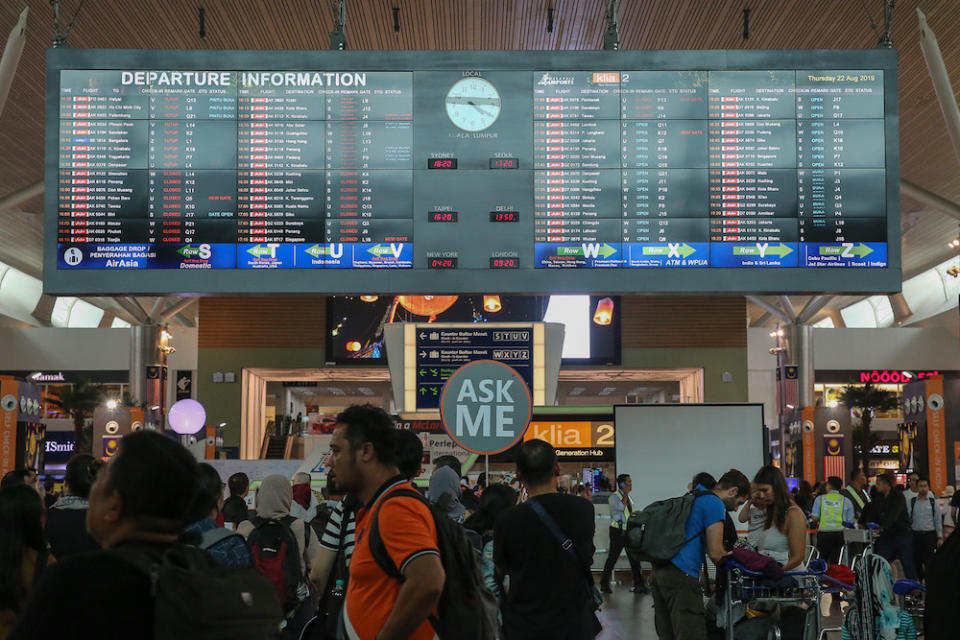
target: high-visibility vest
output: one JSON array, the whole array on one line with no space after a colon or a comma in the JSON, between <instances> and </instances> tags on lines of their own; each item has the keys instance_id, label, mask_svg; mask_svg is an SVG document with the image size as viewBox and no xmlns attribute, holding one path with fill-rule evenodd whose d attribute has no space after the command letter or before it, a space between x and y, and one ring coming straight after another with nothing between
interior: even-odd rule
<instances>
[{"instance_id":1,"label":"high-visibility vest","mask_svg":"<svg viewBox=\"0 0 960 640\"><path fill-rule=\"evenodd\" d=\"M820 497L819 531L828 532L843 531L843 518L844 496L838 492L830 492Z\"/></svg>"},{"instance_id":2,"label":"high-visibility vest","mask_svg":"<svg viewBox=\"0 0 960 640\"><path fill-rule=\"evenodd\" d=\"M862 493L857 489L851 485L848 485L846 489L847 495L853 502L855 507L858 511L862 511L866 503L866 501Z\"/></svg>"},{"instance_id":3,"label":"high-visibility vest","mask_svg":"<svg viewBox=\"0 0 960 640\"><path fill-rule=\"evenodd\" d=\"M614 495L618 497L624 505L624 522L620 523L615 520L612 521L611 527L621 530L626 530L627 525L627 521L630 515L634 511L633 507L632 498L627 497L626 500L620 491L616 491Z\"/></svg>"}]
</instances>

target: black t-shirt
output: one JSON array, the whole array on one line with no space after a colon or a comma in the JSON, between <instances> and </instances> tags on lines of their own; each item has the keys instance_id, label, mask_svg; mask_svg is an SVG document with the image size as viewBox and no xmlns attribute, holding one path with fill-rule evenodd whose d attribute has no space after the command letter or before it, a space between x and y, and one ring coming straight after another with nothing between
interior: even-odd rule
<instances>
[{"instance_id":1,"label":"black t-shirt","mask_svg":"<svg viewBox=\"0 0 960 640\"><path fill-rule=\"evenodd\" d=\"M530 506L523 504L507 510L496 523L494 541L494 559L496 566L509 575L509 589L503 608L504 636L506 640L584 640L595 636L592 594L586 579L586 569L565 551ZM590 563L595 550L593 540L595 526L593 505L587 499L569 495L549 494L532 498L540 503L562 531L572 540L580 558Z\"/></svg>"},{"instance_id":2,"label":"black t-shirt","mask_svg":"<svg viewBox=\"0 0 960 640\"><path fill-rule=\"evenodd\" d=\"M8 640L34 640L38 639L79 640L95 637L99 640L112 640L149 639L153 637L153 604L148 576L110 551L104 550L70 557L47 568L30 598ZM160 553L165 546L138 544Z\"/></svg>"},{"instance_id":3,"label":"black t-shirt","mask_svg":"<svg viewBox=\"0 0 960 640\"><path fill-rule=\"evenodd\" d=\"M49 509L46 515L45 533L49 542L52 555L58 562L77 554L99 550L100 546L91 538L86 529L86 519L87 509Z\"/></svg>"},{"instance_id":4,"label":"black t-shirt","mask_svg":"<svg viewBox=\"0 0 960 640\"><path fill-rule=\"evenodd\" d=\"M239 523L249 519L249 514L247 505L244 499L239 496L230 496L224 503L222 511L225 522Z\"/></svg>"},{"instance_id":5,"label":"black t-shirt","mask_svg":"<svg viewBox=\"0 0 960 640\"><path fill-rule=\"evenodd\" d=\"M952 507L956 507L960 508L960 492L956 492L953 496L950 501L949 506Z\"/></svg>"}]
</instances>

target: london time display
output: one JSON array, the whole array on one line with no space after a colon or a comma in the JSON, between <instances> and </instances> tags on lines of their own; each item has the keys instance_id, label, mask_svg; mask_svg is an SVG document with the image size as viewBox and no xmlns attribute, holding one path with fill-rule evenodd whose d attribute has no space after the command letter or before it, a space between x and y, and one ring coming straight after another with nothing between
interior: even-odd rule
<instances>
[{"instance_id":1,"label":"london time display","mask_svg":"<svg viewBox=\"0 0 960 640\"><path fill-rule=\"evenodd\" d=\"M868 291L895 288L899 283L897 168L895 57L890 51L822 52L668 52L471 54L398 52L386 59L364 52L316 52L296 59L285 53L234 52L51 51L49 55L47 220L53 223L44 281L49 292L239 292L251 290L361 292L396 286L406 291L627 291L718 290ZM387 273L388 282L362 275L372 269ZM272 277L252 271L285 271Z\"/></svg>"}]
</instances>

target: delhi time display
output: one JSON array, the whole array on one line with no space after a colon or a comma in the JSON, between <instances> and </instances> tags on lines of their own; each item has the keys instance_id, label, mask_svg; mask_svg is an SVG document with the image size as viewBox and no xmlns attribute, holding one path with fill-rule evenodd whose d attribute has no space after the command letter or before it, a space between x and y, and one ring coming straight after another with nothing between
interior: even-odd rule
<instances>
[{"instance_id":1,"label":"delhi time display","mask_svg":"<svg viewBox=\"0 0 960 640\"><path fill-rule=\"evenodd\" d=\"M899 283L896 56L890 51L762 52L659 52L654 64L640 52L395 52L390 53L138 52L53 50L49 52L47 222L45 285L50 293L312 291L353 293L382 289L387 281L360 275L378 269L400 290L412 292L663 291L889 291Z\"/></svg>"}]
</instances>

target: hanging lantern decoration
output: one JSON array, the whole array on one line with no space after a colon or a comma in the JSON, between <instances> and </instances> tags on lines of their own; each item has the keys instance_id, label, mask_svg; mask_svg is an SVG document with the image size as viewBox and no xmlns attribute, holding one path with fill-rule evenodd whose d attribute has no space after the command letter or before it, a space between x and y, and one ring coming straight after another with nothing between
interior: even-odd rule
<instances>
[{"instance_id":1,"label":"hanging lantern decoration","mask_svg":"<svg viewBox=\"0 0 960 640\"><path fill-rule=\"evenodd\" d=\"M366 296L360 296L361 301L365 302L370 303L374 302L378 300L378 296L364 295Z\"/></svg>"},{"instance_id":2,"label":"hanging lantern decoration","mask_svg":"<svg viewBox=\"0 0 960 640\"><path fill-rule=\"evenodd\" d=\"M492 313L499 312L502 308L500 297L496 295L487 295L483 297L483 306L485 311Z\"/></svg>"},{"instance_id":3,"label":"hanging lantern decoration","mask_svg":"<svg viewBox=\"0 0 960 640\"><path fill-rule=\"evenodd\" d=\"M610 297L606 297L598 301L596 310L593 317L593 322L598 325L604 326L609 325L612 323L614 308L614 302Z\"/></svg>"},{"instance_id":4,"label":"hanging lantern decoration","mask_svg":"<svg viewBox=\"0 0 960 640\"><path fill-rule=\"evenodd\" d=\"M449 309L457 300L458 296L399 296L398 301L399 305L412 314L428 317L432 321L440 314Z\"/></svg>"},{"instance_id":5,"label":"hanging lantern decoration","mask_svg":"<svg viewBox=\"0 0 960 640\"><path fill-rule=\"evenodd\" d=\"M345 347L348 352L358 352L361 348L361 343L355 340L354 341L350 341L346 343Z\"/></svg>"}]
</instances>

